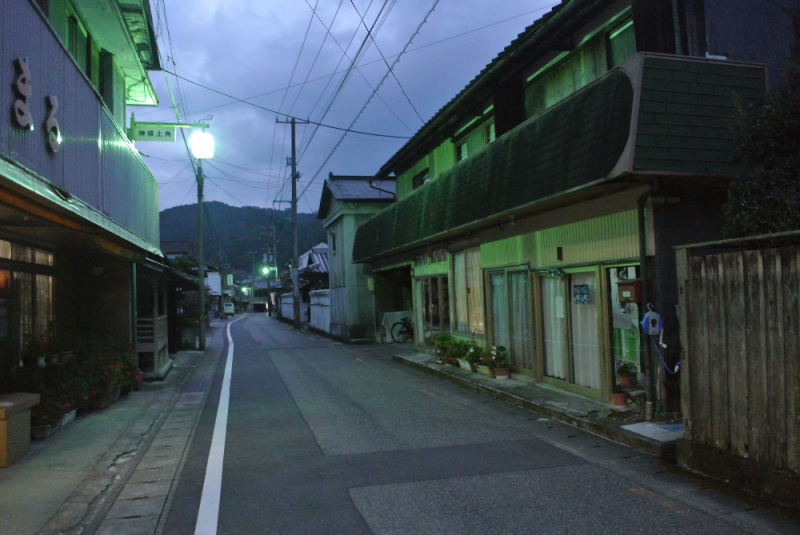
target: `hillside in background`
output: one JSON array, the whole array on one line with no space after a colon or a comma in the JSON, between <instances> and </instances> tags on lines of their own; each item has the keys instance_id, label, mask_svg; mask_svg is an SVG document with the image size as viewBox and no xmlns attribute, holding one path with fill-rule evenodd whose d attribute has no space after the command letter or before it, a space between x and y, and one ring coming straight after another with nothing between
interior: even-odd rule
<instances>
[{"instance_id":1,"label":"hillside in background","mask_svg":"<svg viewBox=\"0 0 800 535\"><path fill-rule=\"evenodd\" d=\"M292 257L292 234L290 209L281 211L254 207L234 207L216 201L204 203L203 229L204 233L204 256L207 263L232 270L240 277L246 277L260 265L264 254L276 247L278 265L283 272ZM160 212L160 229L161 243L172 242L189 242L197 252L197 204L173 207ZM298 246L300 255L320 241L326 241L326 234L321 221L316 218L316 214L298 213Z\"/></svg>"}]
</instances>

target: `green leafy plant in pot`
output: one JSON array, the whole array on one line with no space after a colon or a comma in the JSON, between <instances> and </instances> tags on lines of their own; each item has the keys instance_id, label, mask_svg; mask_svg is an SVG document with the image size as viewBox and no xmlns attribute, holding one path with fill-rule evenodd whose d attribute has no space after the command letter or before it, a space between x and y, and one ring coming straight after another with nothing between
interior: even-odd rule
<instances>
[{"instance_id":1,"label":"green leafy plant in pot","mask_svg":"<svg viewBox=\"0 0 800 535\"><path fill-rule=\"evenodd\" d=\"M635 383L635 378L638 371L635 365L629 362L623 361L617 365L616 374L618 378L620 387L624 390L629 390L633 388Z\"/></svg>"}]
</instances>

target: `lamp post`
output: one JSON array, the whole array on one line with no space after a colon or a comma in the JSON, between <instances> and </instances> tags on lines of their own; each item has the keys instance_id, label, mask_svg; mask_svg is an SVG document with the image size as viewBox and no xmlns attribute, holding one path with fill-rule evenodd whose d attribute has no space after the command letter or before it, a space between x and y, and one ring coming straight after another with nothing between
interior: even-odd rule
<instances>
[{"instance_id":1,"label":"lamp post","mask_svg":"<svg viewBox=\"0 0 800 535\"><path fill-rule=\"evenodd\" d=\"M203 199L203 181L202 160L214 157L214 143L213 136L203 130L193 132L190 138L190 144L193 156L197 159L197 166L196 170L198 213L197 219L198 233L198 249L197 262L198 272L197 276L199 305L198 344L200 350L205 350L205 320L205 278L202 207Z\"/></svg>"}]
</instances>

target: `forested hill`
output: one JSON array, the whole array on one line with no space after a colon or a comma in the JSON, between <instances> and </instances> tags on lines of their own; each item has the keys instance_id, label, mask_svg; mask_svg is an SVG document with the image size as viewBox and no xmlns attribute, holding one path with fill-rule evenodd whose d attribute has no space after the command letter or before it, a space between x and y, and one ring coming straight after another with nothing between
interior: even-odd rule
<instances>
[{"instance_id":1,"label":"forested hill","mask_svg":"<svg viewBox=\"0 0 800 535\"><path fill-rule=\"evenodd\" d=\"M284 271L292 256L292 234L290 209L281 211L254 207L233 207L223 203L214 201L204 203L203 229L204 233L204 256L207 263L233 270L240 276L248 276L256 263L260 263L263 254L277 242L277 255L279 268ZM161 243L172 242L190 242L197 252L197 204L173 207L160 212L160 229ZM316 219L316 214L298 213L298 245L300 255L320 241L326 241L326 234L320 220Z\"/></svg>"}]
</instances>

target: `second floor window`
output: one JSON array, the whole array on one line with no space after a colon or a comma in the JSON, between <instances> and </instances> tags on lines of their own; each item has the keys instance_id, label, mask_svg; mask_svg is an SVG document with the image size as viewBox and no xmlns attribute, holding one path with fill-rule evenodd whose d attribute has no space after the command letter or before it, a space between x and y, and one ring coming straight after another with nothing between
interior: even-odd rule
<instances>
[{"instance_id":1,"label":"second floor window","mask_svg":"<svg viewBox=\"0 0 800 535\"><path fill-rule=\"evenodd\" d=\"M486 145L492 143L496 138L495 123L491 122L484 127L485 141Z\"/></svg>"},{"instance_id":2,"label":"second floor window","mask_svg":"<svg viewBox=\"0 0 800 535\"><path fill-rule=\"evenodd\" d=\"M456 160L461 161L467 158L469 154L468 145L466 141L456 146Z\"/></svg>"},{"instance_id":3,"label":"second floor window","mask_svg":"<svg viewBox=\"0 0 800 535\"><path fill-rule=\"evenodd\" d=\"M412 178L412 189L415 189L427 183L430 179L430 174L428 169L427 169L420 173L419 173Z\"/></svg>"},{"instance_id":4,"label":"second floor window","mask_svg":"<svg viewBox=\"0 0 800 535\"><path fill-rule=\"evenodd\" d=\"M630 20L600 33L585 44L565 56L560 61L528 79L529 84L525 91L525 104L527 118L536 115L568 97L581 88L595 80L636 53L636 46L632 20Z\"/></svg>"}]
</instances>

